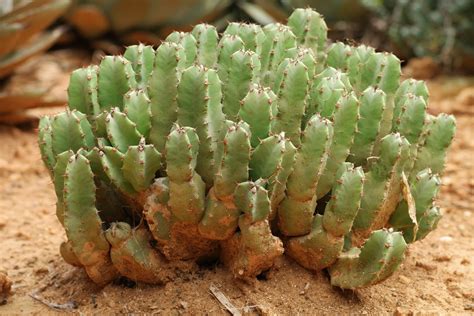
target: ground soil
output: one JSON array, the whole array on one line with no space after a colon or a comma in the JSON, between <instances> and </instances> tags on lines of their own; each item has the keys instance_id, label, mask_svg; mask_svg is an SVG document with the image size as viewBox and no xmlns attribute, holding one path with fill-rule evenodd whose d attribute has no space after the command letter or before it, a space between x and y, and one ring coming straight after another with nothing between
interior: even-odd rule
<instances>
[{"instance_id":1,"label":"ground soil","mask_svg":"<svg viewBox=\"0 0 474 316\"><path fill-rule=\"evenodd\" d=\"M241 312L266 315L333 314L452 313L473 313L474 309L474 109L474 84L464 79L443 78L431 81L432 100L430 108L434 114L441 111L453 113L457 116L458 130L450 154L438 202L445 214L437 229L424 240L410 246L407 258L397 273L384 283L355 291L343 291L331 287L325 272L311 273L289 259L282 259L277 268L263 278L250 284L235 280L220 264L204 267L197 273L186 276L164 286L134 285L129 282L118 282L99 289L90 281L82 270L68 265L61 259L58 248L65 235L55 216L55 196L50 178L40 159L34 130L0 126L0 270L6 270L13 284L12 294L0 309L0 314L52 314L64 310L82 313L112 314L118 313L197 314L226 315L226 310L210 292L211 285L218 288Z\"/></svg>"}]
</instances>

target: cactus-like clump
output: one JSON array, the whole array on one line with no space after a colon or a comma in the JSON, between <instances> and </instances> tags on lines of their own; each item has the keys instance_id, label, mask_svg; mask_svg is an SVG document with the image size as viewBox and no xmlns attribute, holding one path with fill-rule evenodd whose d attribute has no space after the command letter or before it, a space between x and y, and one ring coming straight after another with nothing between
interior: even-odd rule
<instances>
[{"instance_id":1,"label":"cactus-like clump","mask_svg":"<svg viewBox=\"0 0 474 316\"><path fill-rule=\"evenodd\" d=\"M105 56L99 65L76 70L72 73L69 88L69 107L64 113L42 118L39 128L39 142L43 159L54 181L57 197L57 215L66 232L67 241L61 245L61 254L68 263L83 267L94 282L104 285L121 275L140 282L163 283L172 279L178 271L193 269L193 264L218 257L237 278L251 278L271 268L277 258L285 252L304 267L313 270L328 269L333 284L342 288L357 288L377 283L389 277L401 264L408 243L424 238L436 226L441 214L433 202L438 192L447 151L455 132L454 117L443 114L433 116L426 113L428 92L423 82L410 79L400 82L400 62L396 56L364 46L354 47L339 43L328 45L326 24L318 13L309 9L296 9L286 24L255 25L231 23L221 37L211 25L197 24L190 33L173 33L156 49L145 45L129 46L123 56Z\"/></svg>"}]
</instances>

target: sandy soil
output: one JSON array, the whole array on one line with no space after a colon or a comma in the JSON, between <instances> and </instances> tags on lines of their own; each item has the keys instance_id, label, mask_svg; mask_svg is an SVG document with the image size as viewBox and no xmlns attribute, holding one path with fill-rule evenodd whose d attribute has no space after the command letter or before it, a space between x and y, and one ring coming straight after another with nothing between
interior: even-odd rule
<instances>
[{"instance_id":1,"label":"sandy soil","mask_svg":"<svg viewBox=\"0 0 474 316\"><path fill-rule=\"evenodd\" d=\"M0 126L0 270L6 270L13 283L13 294L5 305L0 306L0 314L11 315L28 313L41 315L57 312L36 299L53 304L59 309L83 313L116 313L197 314L226 315L226 311L210 292L211 285L216 286L243 313L270 315L321 314L357 314L454 313L474 313L474 158L474 86L461 85L446 92L446 78L430 84L433 96L431 106L432 112L447 111L457 114L458 132L451 150L439 202L445 214L437 230L422 241L411 246L406 260L400 270L390 279L382 284L352 292L332 288L324 272L313 274L288 259L282 259L278 267L263 279L250 284L234 280L220 265L204 267L197 273L187 276L161 287L121 282L99 289L88 279L83 271L68 265L60 257L58 248L65 235L55 217L55 196L49 176L41 162L34 131Z\"/></svg>"}]
</instances>

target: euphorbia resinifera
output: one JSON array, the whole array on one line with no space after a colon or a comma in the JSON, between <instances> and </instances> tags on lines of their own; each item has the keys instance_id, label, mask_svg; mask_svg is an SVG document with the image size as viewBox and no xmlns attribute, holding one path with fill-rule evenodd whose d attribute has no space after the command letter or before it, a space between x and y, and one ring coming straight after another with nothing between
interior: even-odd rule
<instances>
[{"instance_id":1,"label":"euphorbia resinifera","mask_svg":"<svg viewBox=\"0 0 474 316\"><path fill-rule=\"evenodd\" d=\"M156 49L145 45L129 46L123 56L105 56L99 65L78 69L72 73L69 86L69 105L65 112L42 118L39 129L39 141L43 159L53 178L57 196L57 216L65 229L68 241L61 245L61 254L68 263L83 267L94 282L104 285L121 275L136 281L161 284L175 277L176 271L193 268L195 262L218 257L236 277L251 278L272 267L284 252L309 270L328 269L333 285L343 288L357 288L377 283L389 277L402 263L408 243L425 237L436 225L441 215L433 200L438 192L447 150L454 136L455 122L452 116L426 114L428 92L424 82L410 79L400 82L400 61L396 56L364 46L353 47L342 43L327 44L327 28L321 16L311 9L296 9L286 24L255 25L231 23L220 37L213 26L199 23L190 33L173 33Z\"/></svg>"}]
</instances>

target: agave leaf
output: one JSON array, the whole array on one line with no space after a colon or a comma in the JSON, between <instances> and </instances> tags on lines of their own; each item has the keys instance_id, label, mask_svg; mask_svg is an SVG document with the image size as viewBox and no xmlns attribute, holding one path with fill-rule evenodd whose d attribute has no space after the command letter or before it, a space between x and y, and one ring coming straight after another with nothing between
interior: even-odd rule
<instances>
[{"instance_id":1,"label":"agave leaf","mask_svg":"<svg viewBox=\"0 0 474 316\"><path fill-rule=\"evenodd\" d=\"M22 47L29 44L28 41L36 35L45 29L50 25L65 11L71 0L64 0L46 1L42 1L38 1L39 3L44 2L42 6L36 6L37 4L28 9L20 10L14 10L8 14L0 18L0 25L17 25L17 30L14 35L16 44L10 51L4 51L3 54L7 54L17 47ZM0 38L1 41L4 38Z\"/></svg>"},{"instance_id":2,"label":"agave leaf","mask_svg":"<svg viewBox=\"0 0 474 316\"><path fill-rule=\"evenodd\" d=\"M10 74L13 70L28 59L45 51L50 48L63 33L64 33L65 29L61 27L51 31L45 33L34 39L34 40L30 45L19 50L3 59L0 59L0 78Z\"/></svg>"}]
</instances>

